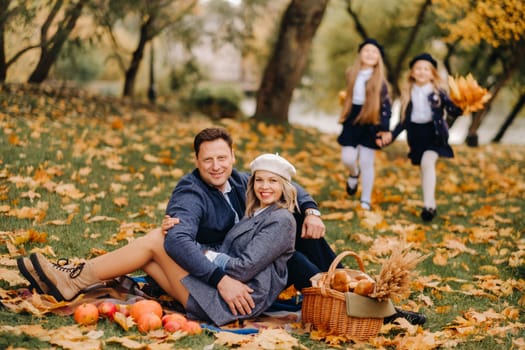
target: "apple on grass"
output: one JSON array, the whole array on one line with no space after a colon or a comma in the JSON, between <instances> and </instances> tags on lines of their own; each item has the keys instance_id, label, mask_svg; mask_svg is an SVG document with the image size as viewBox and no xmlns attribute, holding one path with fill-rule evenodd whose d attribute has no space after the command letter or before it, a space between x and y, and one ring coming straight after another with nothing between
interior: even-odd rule
<instances>
[{"instance_id":1,"label":"apple on grass","mask_svg":"<svg viewBox=\"0 0 525 350\"><path fill-rule=\"evenodd\" d=\"M108 301L104 301L98 305L98 309L99 313L101 316L109 319L112 320L114 319L114 316L117 311L117 306L115 303Z\"/></svg>"},{"instance_id":2,"label":"apple on grass","mask_svg":"<svg viewBox=\"0 0 525 350\"><path fill-rule=\"evenodd\" d=\"M91 303L85 303L80 305L75 309L73 317L76 323L83 325L90 325L98 323L99 312L97 306Z\"/></svg>"},{"instance_id":3,"label":"apple on grass","mask_svg":"<svg viewBox=\"0 0 525 350\"><path fill-rule=\"evenodd\" d=\"M138 330L142 333L146 333L153 330L158 329L162 327L162 322L161 318L155 313L153 312L148 312L146 313L141 315L137 322L137 326Z\"/></svg>"},{"instance_id":4,"label":"apple on grass","mask_svg":"<svg viewBox=\"0 0 525 350\"><path fill-rule=\"evenodd\" d=\"M164 330L172 333L182 329L185 324L186 324L187 320L184 315L176 313L170 313L172 314L167 314L162 317L162 322Z\"/></svg>"}]
</instances>

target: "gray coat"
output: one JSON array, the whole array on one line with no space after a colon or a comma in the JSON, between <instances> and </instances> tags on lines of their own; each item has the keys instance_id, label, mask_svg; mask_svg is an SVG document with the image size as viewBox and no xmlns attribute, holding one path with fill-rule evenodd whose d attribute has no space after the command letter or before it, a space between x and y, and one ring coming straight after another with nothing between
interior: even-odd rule
<instances>
[{"instance_id":1,"label":"gray coat","mask_svg":"<svg viewBox=\"0 0 525 350\"><path fill-rule=\"evenodd\" d=\"M245 217L227 233L226 237L219 251L230 256L225 268L226 274L250 286L254 291L251 295L255 303L255 307L250 315L245 316L232 314L228 306L221 297L216 288L191 275L181 281L189 291L190 295L187 305L186 310L189 317L205 321L211 321L217 325L223 325L239 319L249 318L259 315L273 303L286 285L287 279L287 261L293 254L295 241L296 223L292 214L287 209L277 208L274 204L255 217Z\"/></svg>"}]
</instances>

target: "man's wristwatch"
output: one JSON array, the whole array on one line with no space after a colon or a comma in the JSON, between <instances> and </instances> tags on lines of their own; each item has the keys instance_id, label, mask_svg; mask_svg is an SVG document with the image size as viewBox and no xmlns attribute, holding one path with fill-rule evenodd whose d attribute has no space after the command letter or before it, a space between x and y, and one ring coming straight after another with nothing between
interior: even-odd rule
<instances>
[{"instance_id":1,"label":"man's wristwatch","mask_svg":"<svg viewBox=\"0 0 525 350\"><path fill-rule=\"evenodd\" d=\"M321 216L321 212L318 210L313 208L309 208L305 210L305 216L314 215L319 217Z\"/></svg>"}]
</instances>

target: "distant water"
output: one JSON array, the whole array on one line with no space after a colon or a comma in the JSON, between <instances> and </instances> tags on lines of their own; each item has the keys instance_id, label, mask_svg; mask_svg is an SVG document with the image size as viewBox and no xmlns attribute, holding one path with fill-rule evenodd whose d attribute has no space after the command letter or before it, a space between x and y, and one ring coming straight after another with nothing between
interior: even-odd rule
<instances>
[{"instance_id":1,"label":"distant water","mask_svg":"<svg viewBox=\"0 0 525 350\"><path fill-rule=\"evenodd\" d=\"M306 126L314 127L325 133L334 134L339 134L341 130L341 126L337 121L339 116L313 110L301 104L293 103L290 108L289 113L289 119L290 123ZM488 114L478 130L478 140L480 144L488 144L498 131L503 122L503 118L498 118L493 114ZM501 142L503 144L518 144L525 145L525 118L517 118L505 134ZM461 144L465 140L470 122L470 116L461 116L455 122L450 130L450 137L449 142L452 144ZM242 103L241 108L246 115L253 115L255 108L255 101L252 99L247 99ZM393 116L390 123L391 129L398 123L398 109L394 105L393 112ZM404 131L399 137L399 139L405 139Z\"/></svg>"}]
</instances>

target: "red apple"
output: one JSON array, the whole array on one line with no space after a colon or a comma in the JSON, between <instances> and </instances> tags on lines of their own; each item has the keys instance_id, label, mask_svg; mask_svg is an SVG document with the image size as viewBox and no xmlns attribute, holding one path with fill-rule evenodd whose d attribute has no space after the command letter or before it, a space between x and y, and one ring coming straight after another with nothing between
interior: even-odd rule
<instances>
[{"instance_id":1,"label":"red apple","mask_svg":"<svg viewBox=\"0 0 525 350\"><path fill-rule=\"evenodd\" d=\"M85 303L80 305L75 309L74 316L74 320L79 324L83 325L87 325L96 324L98 320L99 315L98 308L93 304L89 303Z\"/></svg>"},{"instance_id":2,"label":"red apple","mask_svg":"<svg viewBox=\"0 0 525 350\"><path fill-rule=\"evenodd\" d=\"M182 327L181 329L191 335L193 335L200 334L202 331L200 324L195 321L188 320Z\"/></svg>"},{"instance_id":3,"label":"red apple","mask_svg":"<svg viewBox=\"0 0 525 350\"><path fill-rule=\"evenodd\" d=\"M170 313L172 314L167 314L162 317L162 321L163 325L164 325L169 322L174 321L178 322L181 325L187 322L187 320L184 315L176 313Z\"/></svg>"},{"instance_id":4,"label":"red apple","mask_svg":"<svg viewBox=\"0 0 525 350\"><path fill-rule=\"evenodd\" d=\"M163 326L164 330L171 333L181 330L182 327L180 322L174 320L170 320L163 324Z\"/></svg>"},{"instance_id":5,"label":"red apple","mask_svg":"<svg viewBox=\"0 0 525 350\"><path fill-rule=\"evenodd\" d=\"M117 305L112 302L108 301L104 301L98 305L98 310L100 315L107 318L113 321L114 315L117 311Z\"/></svg>"}]
</instances>

